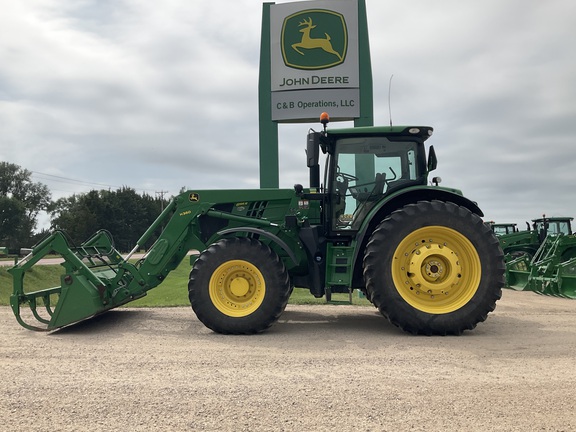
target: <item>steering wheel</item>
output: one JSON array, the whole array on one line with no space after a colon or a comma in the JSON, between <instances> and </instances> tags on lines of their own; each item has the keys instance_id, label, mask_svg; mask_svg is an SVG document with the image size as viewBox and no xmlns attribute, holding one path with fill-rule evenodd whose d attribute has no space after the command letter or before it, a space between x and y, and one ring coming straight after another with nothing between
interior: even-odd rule
<instances>
[{"instance_id":1,"label":"steering wheel","mask_svg":"<svg viewBox=\"0 0 576 432\"><path fill-rule=\"evenodd\" d=\"M342 183L346 182L347 183L352 180L357 181L358 179L359 178L355 176L347 173L341 172L337 172L336 177L336 181Z\"/></svg>"}]
</instances>

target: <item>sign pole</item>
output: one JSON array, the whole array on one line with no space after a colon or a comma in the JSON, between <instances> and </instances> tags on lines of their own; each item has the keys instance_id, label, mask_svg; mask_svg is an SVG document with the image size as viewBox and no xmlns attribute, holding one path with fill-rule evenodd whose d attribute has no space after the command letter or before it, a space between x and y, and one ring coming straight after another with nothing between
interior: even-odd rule
<instances>
[{"instance_id":1,"label":"sign pole","mask_svg":"<svg viewBox=\"0 0 576 432\"><path fill-rule=\"evenodd\" d=\"M260 188L279 188L279 182L278 130L278 124L272 120L271 83L270 52L271 54L270 29L270 7L275 3L264 3L263 8L261 38L260 65L259 66L259 136Z\"/></svg>"},{"instance_id":2,"label":"sign pole","mask_svg":"<svg viewBox=\"0 0 576 432\"><path fill-rule=\"evenodd\" d=\"M360 117L354 120L354 127L374 126L373 111L373 84L369 43L369 39L367 21L367 16L365 0L358 0L358 30L360 89Z\"/></svg>"}]
</instances>

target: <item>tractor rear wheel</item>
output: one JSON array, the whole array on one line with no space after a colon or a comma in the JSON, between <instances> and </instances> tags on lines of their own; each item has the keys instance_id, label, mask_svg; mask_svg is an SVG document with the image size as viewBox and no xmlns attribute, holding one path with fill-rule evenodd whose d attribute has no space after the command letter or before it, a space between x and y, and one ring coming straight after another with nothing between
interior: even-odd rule
<instances>
[{"instance_id":1,"label":"tractor rear wheel","mask_svg":"<svg viewBox=\"0 0 576 432\"><path fill-rule=\"evenodd\" d=\"M191 305L199 320L209 328L216 332L226 334L250 334L263 331L276 322L285 308L292 290L290 279L284 265L276 253L258 240L246 238L233 238L218 241L205 250L197 259L190 273L188 288Z\"/></svg>"},{"instance_id":2,"label":"tractor rear wheel","mask_svg":"<svg viewBox=\"0 0 576 432\"><path fill-rule=\"evenodd\" d=\"M368 297L390 322L408 332L415 334L436 335L459 334L485 320L489 312L494 310L504 284L504 268L503 254L498 241L490 228L484 224L480 218L465 208L449 202L433 201L424 201L410 204L392 213L374 230L367 245L364 258L364 276Z\"/></svg>"}]
</instances>

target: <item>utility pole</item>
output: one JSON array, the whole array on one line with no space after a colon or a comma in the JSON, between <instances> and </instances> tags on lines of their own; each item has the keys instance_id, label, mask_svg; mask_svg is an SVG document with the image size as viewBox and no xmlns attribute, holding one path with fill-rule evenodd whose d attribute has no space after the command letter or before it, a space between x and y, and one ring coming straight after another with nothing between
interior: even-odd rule
<instances>
[{"instance_id":1,"label":"utility pole","mask_svg":"<svg viewBox=\"0 0 576 432\"><path fill-rule=\"evenodd\" d=\"M155 193L157 198L158 196L161 198L159 198L161 202L161 211L165 210L164 209L164 195L169 192L168 191L164 191L160 190L162 191L156 191Z\"/></svg>"}]
</instances>

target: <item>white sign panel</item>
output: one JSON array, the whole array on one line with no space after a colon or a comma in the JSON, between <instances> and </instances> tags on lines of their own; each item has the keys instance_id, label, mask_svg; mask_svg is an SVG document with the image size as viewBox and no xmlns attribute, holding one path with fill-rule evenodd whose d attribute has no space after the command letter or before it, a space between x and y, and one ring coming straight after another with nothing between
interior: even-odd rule
<instances>
[{"instance_id":1,"label":"white sign panel","mask_svg":"<svg viewBox=\"0 0 576 432\"><path fill-rule=\"evenodd\" d=\"M320 90L304 90L298 91L276 92L272 92L272 108L274 115L273 120L281 122L314 121L318 121L319 117L322 112L328 112L332 121L346 120L352 118L359 117L360 113L359 104L359 89Z\"/></svg>"},{"instance_id":2,"label":"white sign panel","mask_svg":"<svg viewBox=\"0 0 576 432\"><path fill-rule=\"evenodd\" d=\"M327 111L333 119L347 120L359 117L359 66L358 43L358 3L352 0L316 0L272 5L270 9L272 120L277 121L316 121L322 111Z\"/></svg>"}]
</instances>

